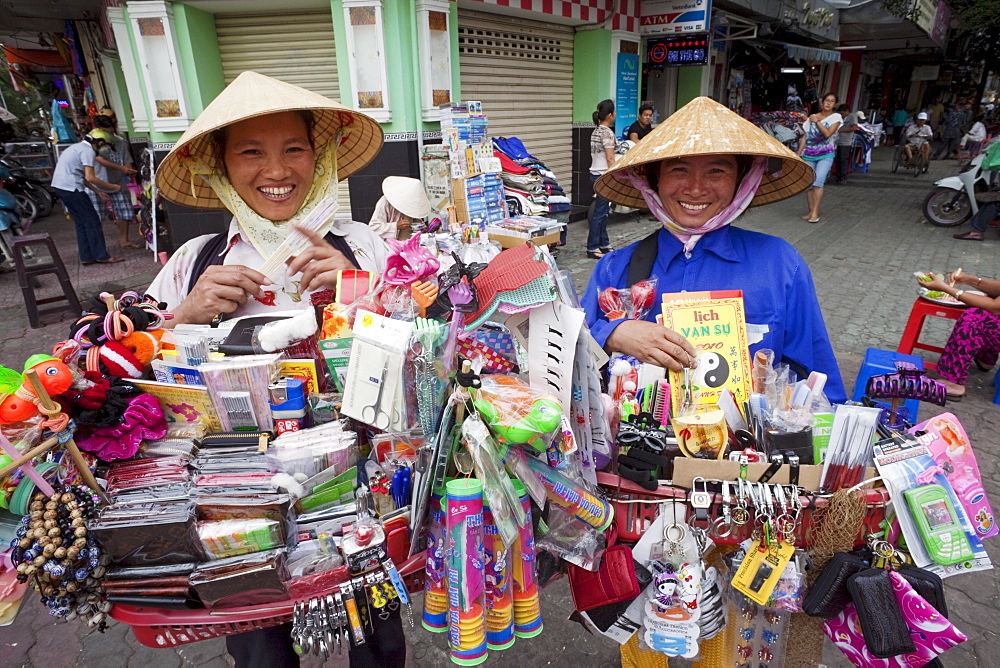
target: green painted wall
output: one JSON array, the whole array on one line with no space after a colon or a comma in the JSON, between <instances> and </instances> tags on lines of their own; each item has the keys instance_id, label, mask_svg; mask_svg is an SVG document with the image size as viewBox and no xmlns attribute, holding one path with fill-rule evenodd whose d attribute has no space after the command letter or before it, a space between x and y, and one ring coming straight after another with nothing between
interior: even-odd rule
<instances>
[{"instance_id":1,"label":"green painted wall","mask_svg":"<svg viewBox=\"0 0 1000 668\"><path fill-rule=\"evenodd\" d=\"M598 102L615 97L611 87L612 69L616 63L612 53L612 34L610 30L595 29L578 31L575 35L574 44L573 102L573 123L592 123L592 115Z\"/></svg>"},{"instance_id":2,"label":"green painted wall","mask_svg":"<svg viewBox=\"0 0 1000 668\"><path fill-rule=\"evenodd\" d=\"M184 75L191 117L196 118L204 109L225 87L224 77L214 17L212 14L188 5L174 3L175 28L178 36L179 56Z\"/></svg>"},{"instance_id":3,"label":"green painted wall","mask_svg":"<svg viewBox=\"0 0 1000 668\"><path fill-rule=\"evenodd\" d=\"M677 108L681 107L702 94L701 90L703 71L704 67L682 67L678 69L677 88Z\"/></svg>"},{"instance_id":4,"label":"green painted wall","mask_svg":"<svg viewBox=\"0 0 1000 668\"><path fill-rule=\"evenodd\" d=\"M107 58L102 61L108 66L105 70L108 74L114 78L122 99L123 103L128 105L128 109L115 109L118 124L119 134L123 131L127 131L131 135L136 135L133 124L133 117L129 111L131 104L128 88L119 58Z\"/></svg>"}]
</instances>

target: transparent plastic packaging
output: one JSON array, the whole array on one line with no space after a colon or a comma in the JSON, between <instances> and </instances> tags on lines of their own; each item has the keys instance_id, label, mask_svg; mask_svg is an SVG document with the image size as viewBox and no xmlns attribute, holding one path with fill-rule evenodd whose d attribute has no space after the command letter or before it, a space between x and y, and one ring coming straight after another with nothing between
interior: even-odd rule
<instances>
[{"instance_id":1,"label":"transparent plastic packaging","mask_svg":"<svg viewBox=\"0 0 1000 668\"><path fill-rule=\"evenodd\" d=\"M562 408L554 395L537 390L515 376L501 375L488 375L481 378L481 386L474 399L474 405L498 441L503 444L516 445L527 445L543 453L554 439L561 436Z\"/></svg>"}]
</instances>

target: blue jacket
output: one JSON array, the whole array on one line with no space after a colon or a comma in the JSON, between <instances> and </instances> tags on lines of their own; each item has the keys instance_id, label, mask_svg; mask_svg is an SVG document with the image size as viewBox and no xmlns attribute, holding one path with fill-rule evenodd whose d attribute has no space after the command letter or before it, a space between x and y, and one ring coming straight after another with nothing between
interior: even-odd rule
<instances>
[{"instance_id":1,"label":"blue jacket","mask_svg":"<svg viewBox=\"0 0 1000 668\"><path fill-rule=\"evenodd\" d=\"M769 348L775 352L775 359L789 364L799 372L820 371L829 377L824 391L831 402L842 403L847 397L837 363L828 336L809 269L804 260L790 244L780 238L735 227L729 225L704 235L687 257L680 241L663 228L658 236L658 253L652 272L656 279L659 293L707 290L743 290L751 357L759 349ZM602 347L620 320L608 321L596 301L600 291L607 287L624 288L627 284L629 264L638 242L604 256L596 265L582 300L592 334ZM660 311L658 298L645 319L653 322Z\"/></svg>"}]
</instances>

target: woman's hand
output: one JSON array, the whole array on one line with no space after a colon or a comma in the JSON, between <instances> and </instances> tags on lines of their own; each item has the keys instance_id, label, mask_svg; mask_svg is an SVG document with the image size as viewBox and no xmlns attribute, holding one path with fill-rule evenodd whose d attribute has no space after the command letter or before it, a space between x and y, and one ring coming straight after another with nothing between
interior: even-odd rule
<instances>
[{"instance_id":1,"label":"woman's hand","mask_svg":"<svg viewBox=\"0 0 1000 668\"><path fill-rule=\"evenodd\" d=\"M947 289L953 287L951 284L937 277L937 275L932 272L925 272L925 275L931 277L931 281L925 281L918 278L917 281L920 286L928 290L935 291L940 291L947 292Z\"/></svg>"},{"instance_id":2,"label":"woman's hand","mask_svg":"<svg viewBox=\"0 0 1000 668\"><path fill-rule=\"evenodd\" d=\"M304 228L296 226L297 230L309 239L312 245L297 256L287 260L289 276L302 272L302 277L299 283L299 289L302 293L325 288L334 289L336 284L336 275L338 271L355 269L354 264L317 234Z\"/></svg>"},{"instance_id":3,"label":"woman's hand","mask_svg":"<svg viewBox=\"0 0 1000 668\"><path fill-rule=\"evenodd\" d=\"M678 333L665 327L647 321L629 320L618 325L606 341L606 346L609 350L634 356L641 362L653 364L679 372L685 367L693 367L695 359L695 350L688 340Z\"/></svg>"},{"instance_id":4,"label":"woman's hand","mask_svg":"<svg viewBox=\"0 0 1000 668\"><path fill-rule=\"evenodd\" d=\"M956 284L972 285L979 279L959 269L947 275L947 281L953 285Z\"/></svg>"},{"instance_id":5,"label":"woman's hand","mask_svg":"<svg viewBox=\"0 0 1000 668\"><path fill-rule=\"evenodd\" d=\"M170 323L175 324L209 324L218 315L232 313L244 304L251 295L262 296L262 286L271 283L262 273L241 265L214 265L206 268L190 293L173 312L175 317Z\"/></svg>"}]
</instances>

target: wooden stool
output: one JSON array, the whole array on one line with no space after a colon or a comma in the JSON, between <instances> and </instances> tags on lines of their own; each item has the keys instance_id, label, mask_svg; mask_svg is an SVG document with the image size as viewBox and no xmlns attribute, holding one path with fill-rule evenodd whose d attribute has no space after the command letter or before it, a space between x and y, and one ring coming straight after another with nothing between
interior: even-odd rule
<instances>
[{"instance_id":1,"label":"wooden stool","mask_svg":"<svg viewBox=\"0 0 1000 668\"><path fill-rule=\"evenodd\" d=\"M22 291L31 328L41 328L39 315L65 310L71 311L76 317L82 313L82 309L61 258L50 235L44 234L18 236L13 239L12 248L19 285ZM55 274L62 289L63 295L40 299L36 298L31 278L47 274ZM42 246L45 245L51 261L30 265L26 264L23 250L31 246ZM38 306L65 300L66 304L39 310Z\"/></svg>"},{"instance_id":2,"label":"wooden stool","mask_svg":"<svg viewBox=\"0 0 1000 668\"><path fill-rule=\"evenodd\" d=\"M953 320L957 320L965 311L965 307L939 305L919 297L915 300L897 350L900 353L911 354L915 348L941 354L944 348L920 343L919 338L926 317L939 317ZM937 364L924 360L924 368L931 370L936 369Z\"/></svg>"}]
</instances>

